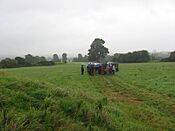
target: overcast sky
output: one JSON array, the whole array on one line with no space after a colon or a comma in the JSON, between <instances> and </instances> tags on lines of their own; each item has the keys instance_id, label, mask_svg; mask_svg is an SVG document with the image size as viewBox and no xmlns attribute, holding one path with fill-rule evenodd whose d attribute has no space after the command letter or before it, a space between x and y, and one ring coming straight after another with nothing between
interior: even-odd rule
<instances>
[{"instance_id":1,"label":"overcast sky","mask_svg":"<svg viewBox=\"0 0 175 131\"><path fill-rule=\"evenodd\" d=\"M9 55L23 55L29 53L36 55L51 55L54 53L62 54L64 52L68 52L69 56L76 55L79 53L86 54L94 38L101 38L105 40L105 46L108 47L111 54L118 52L126 52L145 49L149 51L170 51L175 50L175 0L0 0L0 56Z\"/></svg>"}]
</instances>

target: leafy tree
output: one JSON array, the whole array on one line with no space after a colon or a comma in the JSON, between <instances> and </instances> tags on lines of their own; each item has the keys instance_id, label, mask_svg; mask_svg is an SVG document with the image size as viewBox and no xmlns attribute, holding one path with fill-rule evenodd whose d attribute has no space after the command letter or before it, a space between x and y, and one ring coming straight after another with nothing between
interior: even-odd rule
<instances>
[{"instance_id":1,"label":"leafy tree","mask_svg":"<svg viewBox=\"0 0 175 131\"><path fill-rule=\"evenodd\" d=\"M64 53L62 55L62 61L63 63L67 63L67 55L68 54Z\"/></svg>"},{"instance_id":2,"label":"leafy tree","mask_svg":"<svg viewBox=\"0 0 175 131\"><path fill-rule=\"evenodd\" d=\"M33 60L32 64L36 64L40 62L40 57L38 56L33 56Z\"/></svg>"},{"instance_id":3,"label":"leafy tree","mask_svg":"<svg viewBox=\"0 0 175 131\"><path fill-rule=\"evenodd\" d=\"M59 58L57 54L53 54L53 58L52 61L55 62L60 62Z\"/></svg>"},{"instance_id":4,"label":"leafy tree","mask_svg":"<svg viewBox=\"0 0 175 131\"><path fill-rule=\"evenodd\" d=\"M174 51L170 53L170 57L169 58L171 62L175 62L175 51Z\"/></svg>"},{"instance_id":5,"label":"leafy tree","mask_svg":"<svg viewBox=\"0 0 175 131\"><path fill-rule=\"evenodd\" d=\"M43 56L41 56L39 60L39 62L47 61L45 57Z\"/></svg>"},{"instance_id":6,"label":"leafy tree","mask_svg":"<svg viewBox=\"0 0 175 131\"><path fill-rule=\"evenodd\" d=\"M86 54L83 58L84 62L88 62L88 56Z\"/></svg>"},{"instance_id":7,"label":"leafy tree","mask_svg":"<svg viewBox=\"0 0 175 131\"><path fill-rule=\"evenodd\" d=\"M43 61L47 61L45 57L43 56L39 57L41 56L33 56L30 54L29 54L25 56L25 60L28 64L32 65L36 65L40 62Z\"/></svg>"},{"instance_id":8,"label":"leafy tree","mask_svg":"<svg viewBox=\"0 0 175 131\"><path fill-rule=\"evenodd\" d=\"M34 60L34 57L31 54L25 55L25 59L27 63L33 64L34 63L34 61L36 61L36 60ZM36 58L35 59L36 59Z\"/></svg>"},{"instance_id":9,"label":"leafy tree","mask_svg":"<svg viewBox=\"0 0 175 131\"><path fill-rule=\"evenodd\" d=\"M172 52L171 52L169 57L167 58L165 58L161 59L161 62L175 62L175 51L174 51Z\"/></svg>"},{"instance_id":10,"label":"leafy tree","mask_svg":"<svg viewBox=\"0 0 175 131\"><path fill-rule=\"evenodd\" d=\"M118 61L120 54L116 53L115 53L112 59L113 62L118 62Z\"/></svg>"},{"instance_id":11,"label":"leafy tree","mask_svg":"<svg viewBox=\"0 0 175 131\"><path fill-rule=\"evenodd\" d=\"M29 65L28 64L25 60L24 58L20 57L15 57L16 62L18 67L21 67Z\"/></svg>"},{"instance_id":12,"label":"leafy tree","mask_svg":"<svg viewBox=\"0 0 175 131\"><path fill-rule=\"evenodd\" d=\"M78 58L76 57L74 57L73 60L73 62L78 62Z\"/></svg>"},{"instance_id":13,"label":"leafy tree","mask_svg":"<svg viewBox=\"0 0 175 131\"><path fill-rule=\"evenodd\" d=\"M140 51L138 51L130 52L126 54L119 54L114 58L119 62L126 62L130 63L139 62L147 62L151 59L150 58L148 51L144 50Z\"/></svg>"},{"instance_id":14,"label":"leafy tree","mask_svg":"<svg viewBox=\"0 0 175 131\"><path fill-rule=\"evenodd\" d=\"M32 64L36 65L40 62L45 61L47 61L45 57L43 56L39 57L41 56L33 56L33 63Z\"/></svg>"},{"instance_id":15,"label":"leafy tree","mask_svg":"<svg viewBox=\"0 0 175 131\"><path fill-rule=\"evenodd\" d=\"M17 67L17 63L15 59L5 58L7 59L3 59L0 63L1 67L4 68L13 68Z\"/></svg>"},{"instance_id":16,"label":"leafy tree","mask_svg":"<svg viewBox=\"0 0 175 131\"><path fill-rule=\"evenodd\" d=\"M30 54L29 54L25 56L25 59L21 57L15 57L15 59L11 59L9 58L3 59L0 63L0 68L11 68L20 67L35 66L48 66L56 64L52 61L47 61L45 57L43 56L39 57L41 56L35 56L35 57Z\"/></svg>"},{"instance_id":17,"label":"leafy tree","mask_svg":"<svg viewBox=\"0 0 175 131\"><path fill-rule=\"evenodd\" d=\"M83 55L79 53L78 56L78 57L73 58L73 62L88 62L88 56L86 54L83 58Z\"/></svg>"},{"instance_id":18,"label":"leafy tree","mask_svg":"<svg viewBox=\"0 0 175 131\"><path fill-rule=\"evenodd\" d=\"M78 56L78 61L82 61L83 58L82 54L79 53Z\"/></svg>"},{"instance_id":19,"label":"leafy tree","mask_svg":"<svg viewBox=\"0 0 175 131\"><path fill-rule=\"evenodd\" d=\"M103 58L105 58L108 53L109 53L108 48L104 47L104 45L105 41L102 39L96 38L92 43L90 47L92 47L87 51L89 51L88 55L88 59L91 61L99 61Z\"/></svg>"}]
</instances>

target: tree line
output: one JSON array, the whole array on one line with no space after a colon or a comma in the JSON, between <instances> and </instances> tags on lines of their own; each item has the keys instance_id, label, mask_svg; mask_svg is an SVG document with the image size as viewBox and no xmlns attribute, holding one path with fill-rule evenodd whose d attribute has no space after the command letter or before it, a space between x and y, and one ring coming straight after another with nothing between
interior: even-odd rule
<instances>
[{"instance_id":1,"label":"tree line","mask_svg":"<svg viewBox=\"0 0 175 131\"><path fill-rule=\"evenodd\" d=\"M92 43L90 46L90 47L88 55L88 59L89 61L98 62L105 62L109 61L125 63L138 63L147 62L151 61L151 58L153 58L153 54L152 56L147 50L143 50L131 52L125 53L116 53L112 56L108 55L109 53L109 52L108 48L104 46L105 42L103 39L96 38ZM169 57L167 58L161 59L158 61L169 62L175 62L175 51L173 52L171 52Z\"/></svg>"},{"instance_id":2,"label":"tree line","mask_svg":"<svg viewBox=\"0 0 175 131\"><path fill-rule=\"evenodd\" d=\"M104 46L105 42L103 39L96 38L92 43L89 50L87 51L89 51L88 55L88 59L89 61L102 62L110 61L117 62L127 63L142 62L147 62L151 59L150 58L148 51L144 50L131 52L125 54L117 53L112 56L108 55L109 54L109 50L108 48Z\"/></svg>"},{"instance_id":3,"label":"tree line","mask_svg":"<svg viewBox=\"0 0 175 131\"><path fill-rule=\"evenodd\" d=\"M142 51L137 51L131 52L124 54L117 54L119 53L114 54L113 59L114 62L129 63L139 63L151 61L150 60L149 52L145 50L140 50Z\"/></svg>"},{"instance_id":4,"label":"tree line","mask_svg":"<svg viewBox=\"0 0 175 131\"><path fill-rule=\"evenodd\" d=\"M52 60L48 61L44 56L34 56L30 54L25 55L24 59L23 57L15 57L14 59L10 58L6 58L0 61L0 68L10 68L23 67L38 66L48 66L55 65L55 63L59 62L63 61L62 62L66 63L67 61L67 55L68 54L64 53L62 55L62 60L60 59L59 58L57 54L53 54L53 56Z\"/></svg>"},{"instance_id":5,"label":"tree line","mask_svg":"<svg viewBox=\"0 0 175 131\"><path fill-rule=\"evenodd\" d=\"M169 57L167 58L165 58L161 59L161 62L175 62L175 51L174 51L172 52L171 52Z\"/></svg>"},{"instance_id":6,"label":"tree line","mask_svg":"<svg viewBox=\"0 0 175 131\"><path fill-rule=\"evenodd\" d=\"M73 62L88 62L88 56L87 55L83 56L80 52L78 55L78 56L73 58Z\"/></svg>"},{"instance_id":7,"label":"tree line","mask_svg":"<svg viewBox=\"0 0 175 131\"><path fill-rule=\"evenodd\" d=\"M110 61L124 63L136 63L149 62L153 56L152 54L151 56L147 50L143 50L125 53L116 53L113 55L111 56L107 54L109 54L109 50L108 48L104 46L105 42L103 39L96 38L91 44L87 55L83 56L83 55L79 53L77 57L73 58L73 62L89 62L87 61L94 62L100 62L104 63ZM0 61L0 68L12 68L17 67L36 66L48 66L53 65L58 62L67 63L67 53L63 53L62 55L62 59L59 59L59 58L57 54L53 54L53 56L52 60L48 61L44 56L33 56L30 54L26 55L25 58L19 57L14 58L16 59L6 58ZM175 60L175 51L173 52L171 52L169 57L168 58L164 58L159 61L164 62L174 62Z\"/></svg>"}]
</instances>

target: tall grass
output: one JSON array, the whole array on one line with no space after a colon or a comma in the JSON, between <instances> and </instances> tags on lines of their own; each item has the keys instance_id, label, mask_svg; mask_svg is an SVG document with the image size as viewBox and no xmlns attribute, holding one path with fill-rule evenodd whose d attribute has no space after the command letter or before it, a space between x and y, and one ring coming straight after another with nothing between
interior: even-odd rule
<instances>
[{"instance_id":1,"label":"tall grass","mask_svg":"<svg viewBox=\"0 0 175 131\"><path fill-rule=\"evenodd\" d=\"M174 77L175 77L174 63L150 63L148 64L124 64L120 66L120 72L114 76L89 76L86 74L83 76L80 75L80 68L78 64L57 65L52 67L35 67L29 68L11 69L0 71L0 130L110 130L108 131L117 130L132 130L136 131L145 130L175 130L175 100L173 92L175 91Z\"/></svg>"}]
</instances>

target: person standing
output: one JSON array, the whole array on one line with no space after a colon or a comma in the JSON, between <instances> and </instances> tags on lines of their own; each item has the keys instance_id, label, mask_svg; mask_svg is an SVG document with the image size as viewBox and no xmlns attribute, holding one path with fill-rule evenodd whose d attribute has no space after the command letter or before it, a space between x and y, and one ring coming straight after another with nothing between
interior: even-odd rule
<instances>
[{"instance_id":1,"label":"person standing","mask_svg":"<svg viewBox=\"0 0 175 131\"><path fill-rule=\"evenodd\" d=\"M84 75L84 67L85 66L81 65L81 75Z\"/></svg>"}]
</instances>

